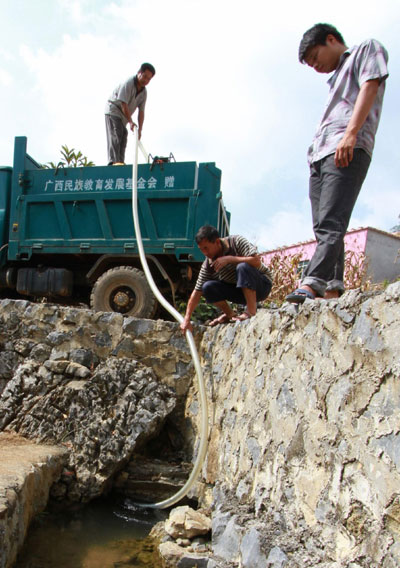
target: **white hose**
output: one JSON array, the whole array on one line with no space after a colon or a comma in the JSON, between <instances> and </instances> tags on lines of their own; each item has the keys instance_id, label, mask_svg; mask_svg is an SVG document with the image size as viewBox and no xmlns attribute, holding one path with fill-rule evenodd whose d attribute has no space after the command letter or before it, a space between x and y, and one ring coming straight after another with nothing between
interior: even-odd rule
<instances>
[{"instance_id":1,"label":"white hose","mask_svg":"<svg viewBox=\"0 0 400 568\"><path fill-rule=\"evenodd\" d=\"M137 504L144 507L157 508L166 508L180 501L189 491L196 480L203 464L207 449L208 431L208 406L205 385L198 354L192 333L187 329L185 336L189 346L197 377L200 400L201 417L200 432L200 442L198 452L191 474L185 484L176 494L165 500L151 504L143 503ZM148 265L144 250L141 234L138 213L137 179L138 165L138 149L139 145L147 159L147 156L141 143L138 138L138 130L136 127L134 131L135 141L135 149L132 170L133 189L132 196L132 207L134 224L137 244L140 258L145 275L153 293L161 305L180 323L184 320L183 316L162 296L154 281Z\"/></svg>"}]
</instances>

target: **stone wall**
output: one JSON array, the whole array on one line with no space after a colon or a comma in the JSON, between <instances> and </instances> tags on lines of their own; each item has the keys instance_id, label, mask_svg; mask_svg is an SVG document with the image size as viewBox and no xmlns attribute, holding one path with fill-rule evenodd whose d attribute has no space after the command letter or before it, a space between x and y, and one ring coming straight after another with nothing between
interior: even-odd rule
<instances>
[{"instance_id":1,"label":"stone wall","mask_svg":"<svg viewBox=\"0 0 400 568\"><path fill-rule=\"evenodd\" d=\"M111 486L115 476L128 461L134 452L159 433L167 417L175 423L175 427L189 434L183 445L189 447L191 428L183 413L187 390L192 382L193 365L187 343L175 324L126 318L114 313L98 313L46 304L34 304L24 301L2 300L0 304L0 431L13 432L40 443L57 444L68 450L68 462L58 485L52 488L52 496L85 502L98 496Z\"/></svg>"},{"instance_id":2,"label":"stone wall","mask_svg":"<svg viewBox=\"0 0 400 568\"><path fill-rule=\"evenodd\" d=\"M198 564L210 568L308 568L393 568L400 565L400 356L400 282L371 297L352 290L339 300L306 302L303 306L286 305L280 309L260 310L252 320L210 329L196 328L210 405L210 445L200 481L193 489L204 511L211 511L213 557ZM83 502L102 492L143 439L144 430L157 433L168 415L185 440L185 448L197 447L193 426L200 416L189 350L177 324L125 318L116 314L94 314L88 310L5 300L0 302L0 429L61 447L67 464L52 493Z\"/></svg>"},{"instance_id":3,"label":"stone wall","mask_svg":"<svg viewBox=\"0 0 400 568\"><path fill-rule=\"evenodd\" d=\"M211 505L213 521L213 550L221 562L210 561L209 566L240 566L244 568L288 567L353 568L393 568L400 565L400 281L389 286L385 292L369 297L350 290L340 300L306 302L301 306L286 305L278 310L260 310L252 320L209 330L203 336L202 350L211 408L212 425L208 458L203 470L204 488L203 505Z\"/></svg>"}]
</instances>

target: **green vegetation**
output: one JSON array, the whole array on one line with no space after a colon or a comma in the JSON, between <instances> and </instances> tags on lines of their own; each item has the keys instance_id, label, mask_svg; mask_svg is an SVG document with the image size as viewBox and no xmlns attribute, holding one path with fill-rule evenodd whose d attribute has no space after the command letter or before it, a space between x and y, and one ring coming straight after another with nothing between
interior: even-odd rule
<instances>
[{"instance_id":1,"label":"green vegetation","mask_svg":"<svg viewBox=\"0 0 400 568\"><path fill-rule=\"evenodd\" d=\"M207 304L202 296L198 305L191 316L191 320L194 322L204 324L208 321L213 319L217 317L220 313L218 309L211 304ZM180 313L184 315L186 311L187 301L179 300L177 303L177 308Z\"/></svg>"},{"instance_id":2,"label":"green vegetation","mask_svg":"<svg viewBox=\"0 0 400 568\"><path fill-rule=\"evenodd\" d=\"M56 169L62 167L90 167L95 165L94 162L87 160L89 159L80 152L82 151L75 151L75 148L70 149L65 145L63 145L60 151L62 158L56 165L53 161L43 165L43 168L50 169Z\"/></svg>"}]
</instances>

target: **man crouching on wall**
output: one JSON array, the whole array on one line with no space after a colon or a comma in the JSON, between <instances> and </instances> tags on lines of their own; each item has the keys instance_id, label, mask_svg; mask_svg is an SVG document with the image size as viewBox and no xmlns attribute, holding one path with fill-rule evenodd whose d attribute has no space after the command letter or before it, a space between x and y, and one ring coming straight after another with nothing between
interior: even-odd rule
<instances>
[{"instance_id":1,"label":"man crouching on wall","mask_svg":"<svg viewBox=\"0 0 400 568\"><path fill-rule=\"evenodd\" d=\"M216 228L207 225L200 228L195 238L199 248L206 258L201 267L195 287L189 299L184 319L180 327L183 332L192 331L191 316L203 295L208 303L212 303L222 311L221 315L210 322L210 326L249 319L256 314L257 302L265 300L270 292L272 285L271 273L261 260L256 247L240 235L235 235L221 238ZM227 301L246 305L246 310L238 316L230 306Z\"/></svg>"}]
</instances>

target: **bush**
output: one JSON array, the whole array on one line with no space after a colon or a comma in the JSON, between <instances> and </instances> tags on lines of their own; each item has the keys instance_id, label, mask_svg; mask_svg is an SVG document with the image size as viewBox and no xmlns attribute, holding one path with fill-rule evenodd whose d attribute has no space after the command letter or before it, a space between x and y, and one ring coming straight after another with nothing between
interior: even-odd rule
<instances>
[{"instance_id":1,"label":"bush","mask_svg":"<svg viewBox=\"0 0 400 568\"><path fill-rule=\"evenodd\" d=\"M368 260L363 252L347 251L345 255L344 284L346 289L352 289L361 288L363 291L371 289L372 285L371 279L367 276Z\"/></svg>"},{"instance_id":2,"label":"bush","mask_svg":"<svg viewBox=\"0 0 400 568\"><path fill-rule=\"evenodd\" d=\"M297 287L299 276L299 264L301 261L302 257L301 253L286 256L282 253L278 252L272 258L268 266L273 275L273 284L271 292L266 301L267 305L272 302L279 305L284 301L285 297Z\"/></svg>"},{"instance_id":3,"label":"bush","mask_svg":"<svg viewBox=\"0 0 400 568\"><path fill-rule=\"evenodd\" d=\"M285 256L283 251L275 254L271 259L269 263L269 267L273 273L274 277L272 290L265 303L266 306L272 302L278 305L282 304L288 294L298 287L301 276L300 271L300 263L303 264L302 257L302 253ZM345 256L344 283L346 289L350 289L361 288L363 291L371 289L372 285L371 281L367 274L368 263L364 252L346 251Z\"/></svg>"}]
</instances>

